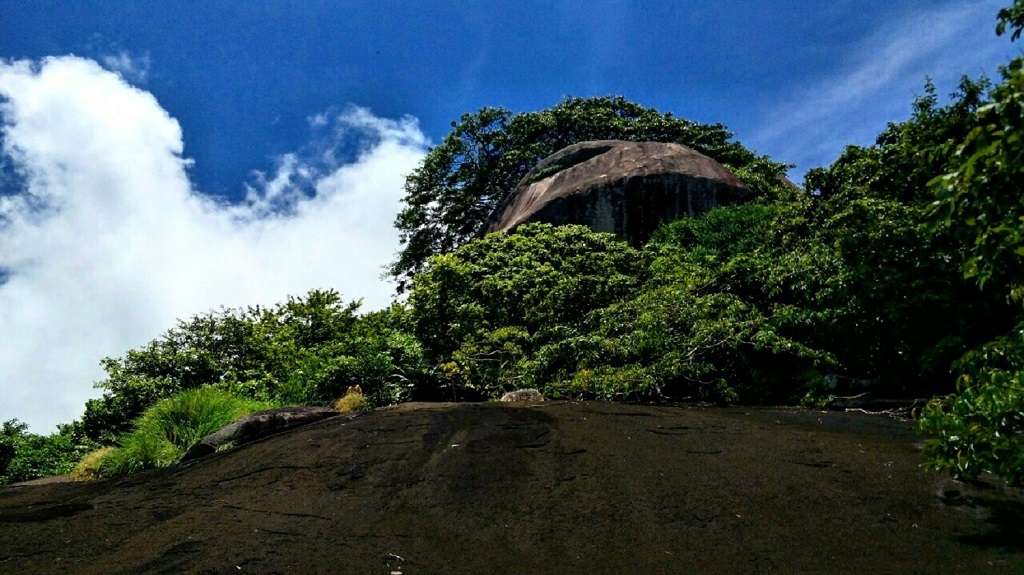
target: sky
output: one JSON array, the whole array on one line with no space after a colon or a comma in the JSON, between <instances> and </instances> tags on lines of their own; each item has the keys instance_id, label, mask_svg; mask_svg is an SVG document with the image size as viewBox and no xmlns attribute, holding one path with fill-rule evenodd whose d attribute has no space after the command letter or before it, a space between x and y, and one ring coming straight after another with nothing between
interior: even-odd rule
<instances>
[{"instance_id":1,"label":"sky","mask_svg":"<svg viewBox=\"0 0 1024 575\"><path fill-rule=\"evenodd\" d=\"M887 122L905 119L928 77L949 94L961 75L991 75L1021 48L993 34L995 14L1008 0L661 1L357 2L33 2L0 0L0 421L17 417L41 433L79 416L103 374L98 361L152 340L180 319L224 306L267 305L315 288L333 288L375 310L390 302L394 288L381 274L399 246L392 222L401 202L403 178L461 114L492 105L525 112L550 106L567 96L617 95L700 122L725 123L747 147L795 165L789 175L798 182L809 168L830 163L846 144L869 144Z\"/></svg>"}]
</instances>

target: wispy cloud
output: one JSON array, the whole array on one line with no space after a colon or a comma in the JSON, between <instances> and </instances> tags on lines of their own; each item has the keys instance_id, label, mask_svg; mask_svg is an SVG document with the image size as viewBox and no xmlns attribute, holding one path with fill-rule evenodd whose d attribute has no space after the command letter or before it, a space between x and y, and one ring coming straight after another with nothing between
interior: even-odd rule
<instances>
[{"instance_id":1,"label":"wispy cloud","mask_svg":"<svg viewBox=\"0 0 1024 575\"><path fill-rule=\"evenodd\" d=\"M323 140L279 159L275 171L254 174L243 203L218 203L191 186L180 126L153 97L91 60L63 56L36 62L0 62L0 153L23 178L22 186L0 195L0 381L0 420L18 416L40 431L79 415L85 398L97 395L91 384L102 376L97 361L153 339L179 318L223 306L273 303L313 288L336 288L349 298L363 297L370 309L389 303L393 288L381 279L382 265L390 261L399 244L392 223L399 206L405 174L418 164L428 143L414 118L384 119L356 106L323 117Z\"/></svg>"},{"instance_id":2,"label":"wispy cloud","mask_svg":"<svg viewBox=\"0 0 1024 575\"><path fill-rule=\"evenodd\" d=\"M1002 0L984 0L972 2L955 2L937 6L929 4L893 22L881 24L874 33L852 48L836 64L837 73L816 80L793 92L769 110L761 126L749 139L756 147L780 159L797 163L800 174L815 165L828 163L848 143L867 144L890 121L901 119L909 113L912 98L921 92L926 78L932 78L941 88L951 90L960 75L992 71L993 63L1009 52L1006 42L994 38L994 19Z\"/></svg>"},{"instance_id":3,"label":"wispy cloud","mask_svg":"<svg viewBox=\"0 0 1024 575\"><path fill-rule=\"evenodd\" d=\"M149 75L151 64L151 59L148 53L135 56L124 50L102 56L100 60L104 67L119 74L126 80L135 84L144 84L147 80Z\"/></svg>"}]
</instances>

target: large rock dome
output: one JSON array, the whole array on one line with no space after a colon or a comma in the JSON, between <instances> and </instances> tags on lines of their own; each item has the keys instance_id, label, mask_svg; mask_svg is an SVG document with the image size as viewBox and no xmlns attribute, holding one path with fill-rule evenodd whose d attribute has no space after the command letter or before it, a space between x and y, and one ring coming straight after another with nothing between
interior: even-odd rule
<instances>
[{"instance_id":1,"label":"large rock dome","mask_svg":"<svg viewBox=\"0 0 1024 575\"><path fill-rule=\"evenodd\" d=\"M751 196L748 188L718 162L685 146L672 143L601 140L573 144L544 159L525 176L514 192L494 213L487 231L507 231L527 222L544 222L554 224L583 224L596 231L611 232L635 244L644 243L662 222L683 216L699 214L717 206L743 201Z\"/></svg>"}]
</instances>

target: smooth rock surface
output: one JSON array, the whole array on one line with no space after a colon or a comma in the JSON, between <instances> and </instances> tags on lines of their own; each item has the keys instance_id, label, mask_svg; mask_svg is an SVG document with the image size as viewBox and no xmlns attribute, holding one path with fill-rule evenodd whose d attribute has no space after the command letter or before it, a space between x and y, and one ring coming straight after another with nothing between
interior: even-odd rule
<instances>
[{"instance_id":1,"label":"smooth rock surface","mask_svg":"<svg viewBox=\"0 0 1024 575\"><path fill-rule=\"evenodd\" d=\"M994 483L982 488L925 471L911 423L861 414L785 409L675 407L547 401L535 407L500 403L409 405L375 411L357 418L335 417L179 466L112 480L0 488L0 573L123 574L173 573L348 574L503 574L848 573L859 575L882 573L1024 573L1024 496Z\"/></svg>"},{"instance_id":2,"label":"smooth rock surface","mask_svg":"<svg viewBox=\"0 0 1024 575\"><path fill-rule=\"evenodd\" d=\"M717 206L736 203L751 198L750 190L723 166L711 158L682 145L670 143L602 140L583 142L566 147L542 161L524 177L513 194L494 213L487 231L508 231L523 223L581 224L601 232L612 232L634 244L643 244L662 222L685 216L697 215Z\"/></svg>"}]
</instances>

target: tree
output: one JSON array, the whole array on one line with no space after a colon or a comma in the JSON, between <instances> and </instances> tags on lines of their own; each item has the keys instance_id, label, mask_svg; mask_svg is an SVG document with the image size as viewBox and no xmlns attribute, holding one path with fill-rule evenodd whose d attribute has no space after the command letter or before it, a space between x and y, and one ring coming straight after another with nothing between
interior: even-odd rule
<instances>
[{"instance_id":1,"label":"tree","mask_svg":"<svg viewBox=\"0 0 1024 575\"><path fill-rule=\"evenodd\" d=\"M975 126L965 138L948 146L957 160L948 172L932 180L935 195L934 212L938 229L955 235L967 248L962 270L966 278L973 278L982 289L1015 303L1008 315L1017 325L1006 334L968 353L957 363L958 383L957 393L930 402L919 423L922 430L932 435L925 449L933 468L949 470L963 477L974 477L983 472L992 472L1016 484L1024 483L1024 308L1024 196L1021 185L1024 180L1024 60L1015 59L1003 69L1003 81L992 93L991 101L976 109ZM1019 19L1024 9L1017 1L1008 17L1016 14L1018 22L1014 38L1020 33Z\"/></svg>"},{"instance_id":2,"label":"tree","mask_svg":"<svg viewBox=\"0 0 1024 575\"><path fill-rule=\"evenodd\" d=\"M17 446L27 430L27 425L15 419L4 422L0 428L0 476L6 476L6 472L17 453Z\"/></svg>"},{"instance_id":3,"label":"tree","mask_svg":"<svg viewBox=\"0 0 1024 575\"><path fill-rule=\"evenodd\" d=\"M520 179L540 160L566 146L580 141L600 139L675 142L694 148L737 170L754 187L765 181L775 182L785 171L785 166L758 156L732 140L732 134L722 125L696 123L631 102L621 97L569 98L550 108L536 112L514 114L502 108L484 108L475 113L463 115L440 144L429 152L421 164L406 180L404 206L396 221L404 247L390 269L403 291L412 276L423 267L430 256L448 252L469 240L480 236L492 212L515 188Z\"/></svg>"},{"instance_id":4,"label":"tree","mask_svg":"<svg viewBox=\"0 0 1024 575\"><path fill-rule=\"evenodd\" d=\"M80 436L74 426L61 426L58 432L46 436L30 433L26 424L12 418L0 425L0 485L30 480L45 476L58 475L70 472L80 457L94 445Z\"/></svg>"},{"instance_id":5,"label":"tree","mask_svg":"<svg viewBox=\"0 0 1024 575\"><path fill-rule=\"evenodd\" d=\"M956 148L949 143L961 141L976 127L976 114L984 103L989 81L964 78L948 103L942 106L931 82L913 104L913 114L907 121L889 124L871 147L849 146L830 167L809 171L806 183L817 199L806 213L807 229L794 237L817 237L819 245L835 247L835 256L842 259L843 276L828 283L833 303L826 307L843 313L815 328L839 339L858 334L842 354L837 353L848 372L886 381L889 388L902 386L906 392L933 393L951 390L954 382L949 365L966 351L1007 330L1014 322L1001 298L977 290L962 278L961 267L967 257L961 239L948 230L933 228L928 215L934 198L929 182L952 167L957 160ZM820 344L835 352L835 345ZM822 329L821 325L842 329Z\"/></svg>"},{"instance_id":6,"label":"tree","mask_svg":"<svg viewBox=\"0 0 1024 575\"><path fill-rule=\"evenodd\" d=\"M951 170L933 181L932 187L936 195L934 211L967 247L967 258L963 265L966 277L975 278L982 287L989 283L999 286L1015 301L1024 300L1024 204L1021 184L1024 180L1024 59L1015 59L1003 69L1004 80L993 92L991 101L977 109L974 115L975 125L966 136L947 146L958 160Z\"/></svg>"},{"instance_id":7,"label":"tree","mask_svg":"<svg viewBox=\"0 0 1024 575\"><path fill-rule=\"evenodd\" d=\"M831 268L804 245L775 249L779 225L793 213L788 203L755 204L715 209L700 217L681 219L662 227L646 248L650 263L647 282L635 294L597 313L600 321L596 330L605 351L593 360L581 363L578 373L563 384L571 391L584 391L598 384L607 398L610 384L621 374L637 380L642 373L647 383L646 397L665 399L696 398L715 401L786 401L802 391L807 373L836 361L828 353L805 344L797 311L797 300L789 295L799 286L814 293L811 274L828 278Z\"/></svg>"},{"instance_id":8,"label":"tree","mask_svg":"<svg viewBox=\"0 0 1024 575\"><path fill-rule=\"evenodd\" d=\"M1016 41L1024 31L1024 0L1015 0L1011 6L1001 9L998 14L998 18L996 30L997 35L1003 35L1009 29L1011 32L1011 41Z\"/></svg>"},{"instance_id":9,"label":"tree","mask_svg":"<svg viewBox=\"0 0 1024 575\"><path fill-rule=\"evenodd\" d=\"M434 256L412 282L410 301L415 329L446 397L489 397L514 388L546 385L563 373L574 371L576 359L560 356L555 352L589 333L592 312L626 297L640 285L644 272L644 260L636 249L608 234L594 232L583 226L554 226L529 223L513 234L495 233L467 243L451 253Z\"/></svg>"},{"instance_id":10,"label":"tree","mask_svg":"<svg viewBox=\"0 0 1024 575\"><path fill-rule=\"evenodd\" d=\"M283 403L326 403L338 397L353 383L359 383L373 405L389 404L408 398L422 370L421 348L405 326L408 314L402 305L370 314L358 315L359 302L344 303L336 291L315 289L303 297L290 297L278 306L231 309L199 315L183 321L149 344L101 362L108 377L96 385L105 391L101 398L88 401L81 425L89 437L109 443L131 428L132 421L157 401L187 390L213 385L243 398Z\"/></svg>"}]
</instances>

